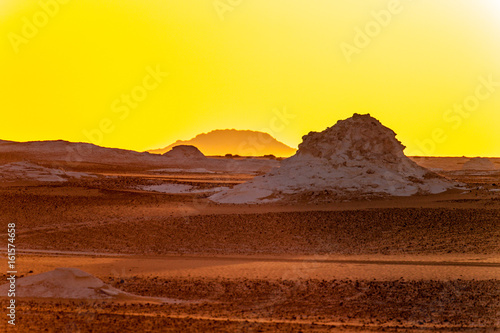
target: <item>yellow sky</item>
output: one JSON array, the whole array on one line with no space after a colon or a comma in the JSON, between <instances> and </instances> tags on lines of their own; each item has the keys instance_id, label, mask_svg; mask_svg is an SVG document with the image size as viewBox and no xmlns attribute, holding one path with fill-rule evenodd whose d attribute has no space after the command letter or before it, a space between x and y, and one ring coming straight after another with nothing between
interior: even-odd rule
<instances>
[{"instance_id":1,"label":"yellow sky","mask_svg":"<svg viewBox=\"0 0 500 333\"><path fill-rule=\"evenodd\" d=\"M282 142L296 147L304 134L312 130L319 131L354 113L370 113L396 132L410 155L500 156L500 0L312 0L200 0L196 1L140 0L1 0L0 10L0 139L18 141L60 139L89 142L105 146L142 150L165 146L179 139L188 139L202 132L227 128L265 130Z\"/></svg>"}]
</instances>

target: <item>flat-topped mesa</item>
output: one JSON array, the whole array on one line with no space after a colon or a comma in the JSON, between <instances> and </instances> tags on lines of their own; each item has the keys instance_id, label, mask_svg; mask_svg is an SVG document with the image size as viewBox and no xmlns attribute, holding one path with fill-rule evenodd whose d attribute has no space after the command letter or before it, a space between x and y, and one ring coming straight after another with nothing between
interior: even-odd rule
<instances>
[{"instance_id":1,"label":"flat-topped mesa","mask_svg":"<svg viewBox=\"0 0 500 333\"><path fill-rule=\"evenodd\" d=\"M376 119L368 115L353 114L353 117L343 120L321 132L311 132L304 137L296 154L282 162L280 168L224 192L217 193L210 198L214 201L224 203L251 203L266 202L289 198L298 194L303 195L309 193L329 193L329 195L352 197L379 195L407 196L416 194L439 193L455 186L454 182L431 172L415 163L406 156L403 151L405 147L396 138L395 132L384 126Z\"/></svg>"}]
</instances>

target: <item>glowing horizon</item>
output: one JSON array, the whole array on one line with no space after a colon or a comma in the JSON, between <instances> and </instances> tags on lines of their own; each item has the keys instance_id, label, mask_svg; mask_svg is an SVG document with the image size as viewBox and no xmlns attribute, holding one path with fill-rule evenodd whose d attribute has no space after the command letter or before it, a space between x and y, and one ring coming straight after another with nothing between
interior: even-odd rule
<instances>
[{"instance_id":1,"label":"glowing horizon","mask_svg":"<svg viewBox=\"0 0 500 333\"><path fill-rule=\"evenodd\" d=\"M5 0L0 5L0 82L2 118L0 125L0 139L14 141L65 140L140 151L165 147L178 140L188 140L199 134L218 129L262 130L290 147L297 148L302 136L311 131L321 131L356 113L369 113L397 133L397 137L406 147L406 155L500 157L500 46L498 42L500 5L494 0L465 1L443 0L437 2L429 0L317 1L279 0L271 2L263 0L243 1L209 0L195 6L185 2L124 0L117 4L110 0L39 0Z\"/></svg>"}]
</instances>

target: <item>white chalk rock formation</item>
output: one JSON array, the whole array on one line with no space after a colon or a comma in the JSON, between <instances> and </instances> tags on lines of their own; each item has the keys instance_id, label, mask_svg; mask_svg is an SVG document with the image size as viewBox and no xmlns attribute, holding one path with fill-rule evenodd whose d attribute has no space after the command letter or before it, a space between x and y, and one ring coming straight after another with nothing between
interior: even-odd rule
<instances>
[{"instance_id":1,"label":"white chalk rock formation","mask_svg":"<svg viewBox=\"0 0 500 333\"><path fill-rule=\"evenodd\" d=\"M272 170L271 172L228 190L212 195L209 199L221 203L256 203L273 201L289 198L293 195L311 193L350 197L374 195L408 196L416 194L439 193L456 186L455 183L420 166L404 155L403 151L405 147L395 138L396 134L369 115L354 114L353 117L340 121L335 125L321 132L311 132L305 136L295 155L283 161L280 168Z\"/></svg>"}]
</instances>

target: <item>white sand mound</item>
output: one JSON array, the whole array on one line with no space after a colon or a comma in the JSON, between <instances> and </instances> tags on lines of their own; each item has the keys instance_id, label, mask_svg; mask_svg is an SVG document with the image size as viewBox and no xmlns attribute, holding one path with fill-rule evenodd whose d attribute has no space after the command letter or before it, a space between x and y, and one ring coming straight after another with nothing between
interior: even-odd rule
<instances>
[{"instance_id":1,"label":"white sand mound","mask_svg":"<svg viewBox=\"0 0 500 333\"><path fill-rule=\"evenodd\" d=\"M181 145L173 147L170 151L168 151L162 156L174 158L180 160L197 160L202 159L202 160L206 159L205 155L197 148L195 146L185 145Z\"/></svg>"},{"instance_id":2,"label":"white sand mound","mask_svg":"<svg viewBox=\"0 0 500 333\"><path fill-rule=\"evenodd\" d=\"M94 177L96 176L80 172L73 172L50 168L46 168L29 162L15 162L1 165L0 166L0 181L12 181L27 180L49 182L62 182L66 181L70 178Z\"/></svg>"},{"instance_id":3,"label":"white sand mound","mask_svg":"<svg viewBox=\"0 0 500 333\"><path fill-rule=\"evenodd\" d=\"M16 297L53 298L95 299L110 299L121 295L126 296L130 295L106 284L99 279L81 270L74 268L57 268L55 270L31 276L21 278L16 281ZM6 295L10 285L0 285L0 294Z\"/></svg>"},{"instance_id":4,"label":"white sand mound","mask_svg":"<svg viewBox=\"0 0 500 333\"><path fill-rule=\"evenodd\" d=\"M193 186L184 184L176 184L166 183L168 184L152 185L140 185L135 188L146 191L166 193L172 194L195 193L211 193L220 191L226 188L223 187L209 188L202 189L198 189Z\"/></svg>"},{"instance_id":5,"label":"white sand mound","mask_svg":"<svg viewBox=\"0 0 500 333\"><path fill-rule=\"evenodd\" d=\"M337 196L360 196L380 194L398 196L407 196L419 193L439 193L455 186L455 183L419 166L403 154L405 147L395 138L396 134L369 115L354 114L351 118L338 122L335 126L328 128L322 132L311 132L304 137L296 154L290 158L283 161L279 169L274 169L270 173L255 178L251 181L210 196L211 200L222 203L256 203L283 199L292 194L311 193L324 193Z\"/></svg>"},{"instance_id":6,"label":"white sand mound","mask_svg":"<svg viewBox=\"0 0 500 333\"><path fill-rule=\"evenodd\" d=\"M24 277L16 280L16 297L45 298L89 299L116 300L139 301L170 303L195 303L193 302L166 298L146 297L139 296L124 292L107 284L90 274L79 269L73 268L56 268L55 270L35 275ZM7 295L10 286L10 282L0 286L0 295Z\"/></svg>"},{"instance_id":7,"label":"white sand mound","mask_svg":"<svg viewBox=\"0 0 500 333\"><path fill-rule=\"evenodd\" d=\"M465 170L489 171L497 170L496 164L489 159L487 158L476 157L478 158L473 158L468 161L463 165L462 169Z\"/></svg>"}]
</instances>

